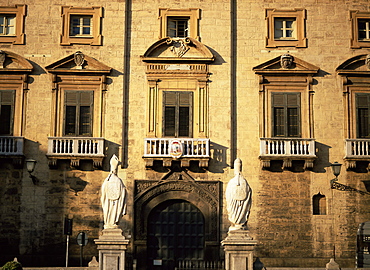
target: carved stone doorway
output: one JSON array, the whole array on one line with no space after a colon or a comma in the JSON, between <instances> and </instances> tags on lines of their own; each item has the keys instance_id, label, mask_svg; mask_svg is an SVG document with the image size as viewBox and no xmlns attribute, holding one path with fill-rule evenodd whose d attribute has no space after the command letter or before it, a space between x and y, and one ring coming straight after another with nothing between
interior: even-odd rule
<instances>
[{"instance_id":1,"label":"carved stone doorway","mask_svg":"<svg viewBox=\"0 0 370 270\"><path fill-rule=\"evenodd\" d=\"M191 203L183 200L170 200L160 204L151 211L148 222L148 236L147 240L148 256L148 263L149 269L173 270L178 265L178 261L184 260L197 262L204 260L204 247L205 243L204 230L204 217L200 210Z\"/></svg>"}]
</instances>

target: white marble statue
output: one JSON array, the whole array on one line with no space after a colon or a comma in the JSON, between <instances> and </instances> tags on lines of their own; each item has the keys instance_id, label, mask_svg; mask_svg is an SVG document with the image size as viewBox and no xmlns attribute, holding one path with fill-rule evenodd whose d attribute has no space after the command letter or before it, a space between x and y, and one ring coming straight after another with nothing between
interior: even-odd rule
<instances>
[{"instance_id":1,"label":"white marble statue","mask_svg":"<svg viewBox=\"0 0 370 270\"><path fill-rule=\"evenodd\" d=\"M228 216L229 219L232 224L229 229L229 231L241 229L246 229L246 223L248 219L249 213L251 207L251 203L252 191L246 180L243 176L241 172L241 161L238 157L234 162L234 176L229 182L226 189L226 197Z\"/></svg>"},{"instance_id":2,"label":"white marble statue","mask_svg":"<svg viewBox=\"0 0 370 270\"><path fill-rule=\"evenodd\" d=\"M111 170L109 175L104 181L101 188L101 201L103 210L104 218L104 229L118 228L118 223L122 215L126 215L126 189L121 179L117 175L117 169L119 161L116 155L113 155L110 161Z\"/></svg>"}]
</instances>

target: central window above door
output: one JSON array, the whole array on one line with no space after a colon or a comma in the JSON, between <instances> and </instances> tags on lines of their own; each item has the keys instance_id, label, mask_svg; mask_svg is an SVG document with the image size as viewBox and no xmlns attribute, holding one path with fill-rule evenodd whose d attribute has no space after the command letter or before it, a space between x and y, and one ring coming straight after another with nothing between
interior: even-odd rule
<instances>
[{"instance_id":1,"label":"central window above door","mask_svg":"<svg viewBox=\"0 0 370 270\"><path fill-rule=\"evenodd\" d=\"M166 137L192 137L192 92L178 91L163 91L163 135Z\"/></svg>"}]
</instances>

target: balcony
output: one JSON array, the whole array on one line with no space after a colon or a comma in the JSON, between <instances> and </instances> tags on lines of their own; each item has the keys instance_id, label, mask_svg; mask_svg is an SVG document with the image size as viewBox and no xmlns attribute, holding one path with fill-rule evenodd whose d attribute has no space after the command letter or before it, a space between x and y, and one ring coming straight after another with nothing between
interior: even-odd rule
<instances>
[{"instance_id":1,"label":"balcony","mask_svg":"<svg viewBox=\"0 0 370 270\"><path fill-rule=\"evenodd\" d=\"M313 163L316 158L315 151L315 139L303 139L299 138L295 139L291 138L260 138L260 158L262 162L262 167L270 167L270 160L283 160L283 168L289 167L288 168L292 167L292 160L305 160L304 169L313 168Z\"/></svg>"},{"instance_id":2,"label":"balcony","mask_svg":"<svg viewBox=\"0 0 370 270\"><path fill-rule=\"evenodd\" d=\"M8 158L12 159L14 164L18 164L21 165L24 158L24 138L22 137L8 136L0 136L0 158Z\"/></svg>"},{"instance_id":3,"label":"balcony","mask_svg":"<svg viewBox=\"0 0 370 270\"><path fill-rule=\"evenodd\" d=\"M370 161L370 139L346 139L345 142L345 155L344 159L346 160L346 165L347 169L351 169L356 168L356 162L359 161Z\"/></svg>"},{"instance_id":4,"label":"balcony","mask_svg":"<svg viewBox=\"0 0 370 270\"><path fill-rule=\"evenodd\" d=\"M104 157L104 138L78 137L48 137L48 149L47 156L49 159L49 165L55 166L58 159L71 159L71 165L75 167L79 166L80 160L92 160L94 167L102 167L102 161Z\"/></svg>"},{"instance_id":5,"label":"balcony","mask_svg":"<svg viewBox=\"0 0 370 270\"><path fill-rule=\"evenodd\" d=\"M200 167L208 167L208 162L210 158L210 154L209 147L210 144L209 139L183 138L146 138L144 144L144 153L143 157L146 161L146 166L149 167L153 166L154 160L159 160L163 161L163 166L167 167L171 166L173 160L181 160L181 167L187 167L190 165L190 161L198 161Z\"/></svg>"}]
</instances>

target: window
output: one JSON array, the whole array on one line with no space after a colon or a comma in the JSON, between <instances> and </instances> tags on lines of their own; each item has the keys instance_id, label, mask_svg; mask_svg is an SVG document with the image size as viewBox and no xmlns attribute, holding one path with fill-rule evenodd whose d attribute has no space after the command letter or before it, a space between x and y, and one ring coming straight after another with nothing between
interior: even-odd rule
<instances>
[{"instance_id":1,"label":"window","mask_svg":"<svg viewBox=\"0 0 370 270\"><path fill-rule=\"evenodd\" d=\"M65 91L65 116L64 131L64 135L71 136L92 136L92 122L93 100L93 91Z\"/></svg>"},{"instance_id":2,"label":"window","mask_svg":"<svg viewBox=\"0 0 370 270\"><path fill-rule=\"evenodd\" d=\"M96 45L102 45L101 26L102 11L102 7L82 8L72 7L68 6L64 6L62 9L62 15L63 25L61 39L61 45L81 44Z\"/></svg>"},{"instance_id":3,"label":"window","mask_svg":"<svg viewBox=\"0 0 370 270\"><path fill-rule=\"evenodd\" d=\"M16 6L4 7L0 7L0 43L24 44L24 18L26 14L26 5L14 5Z\"/></svg>"},{"instance_id":4,"label":"window","mask_svg":"<svg viewBox=\"0 0 370 270\"><path fill-rule=\"evenodd\" d=\"M357 133L357 138L370 138L370 131L369 126L370 128L369 117L370 97L369 93L364 94L360 93L362 94L357 93L356 96L356 103Z\"/></svg>"},{"instance_id":5,"label":"window","mask_svg":"<svg viewBox=\"0 0 370 270\"><path fill-rule=\"evenodd\" d=\"M13 125L14 105L14 101L15 91L9 90L0 90L0 135L12 135L13 131Z\"/></svg>"},{"instance_id":6,"label":"window","mask_svg":"<svg viewBox=\"0 0 370 270\"><path fill-rule=\"evenodd\" d=\"M351 48L365 48L370 47L370 12L350 11L350 16L352 32L351 43Z\"/></svg>"},{"instance_id":7,"label":"window","mask_svg":"<svg viewBox=\"0 0 370 270\"><path fill-rule=\"evenodd\" d=\"M307 41L305 35L305 27L306 13L304 9L284 10L266 9L267 31L266 43L266 47L284 47L288 46L295 47L306 47Z\"/></svg>"},{"instance_id":8,"label":"window","mask_svg":"<svg viewBox=\"0 0 370 270\"><path fill-rule=\"evenodd\" d=\"M167 25L168 25L167 31L167 35L168 37L172 37L183 38L188 37L188 33L189 31L188 26L189 18L187 17L168 17Z\"/></svg>"},{"instance_id":9,"label":"window","mask_svg":"<svg viewBox=\"0 0 370 270\"><path fill-rule=\"evenodd\" d=\"M296 27L295 18L275 18L275 24L274 22L275 31L274 36L275 40L284 40L282 39L288 40L292 40L296 39Z\"/></svg>"},{"instance_id":10,"label":"window","mask_svg":"<svg viewBox=\"0 0 370 270\"><path fill-rule=\"evenodd\" d=\"M172 38L180 38L191 37L195 39L199 40L199 30L198 23L200 16L200 9L159 9L159 17L161 25L159 38L171 37Z\"/></svg>"},{"instance_id":11,"label":"window","mask_svg":"<svg viewBox=\"0 0 370 270\"><path fill-rule=\"evenodd\" d=\"M273 92L275 93L271 93L272 97L272 117L273 122L272 123L273 137L300 137L300 93L277 93Z\"/></svg>"},{"instance_id":12,"label":"window","mask_svg":"<svg viewBox=\"0 0 370 270\"><path fill-rule=\"evenodd\" d=\"M164 136L175 137L191 137L192 124L192 92L176 91L163 91L164 98L163 96L164 103L163 110L163 132Z\"/></svg>"},{"instance_id":13,"label":"window","mask_svg":"<svg viewBox=\"0 0 370 270\"><path fill-rule=\"evenodd\" d=\"M326 215L326 196L321 194L322 193L319 193L313 196L313 215Z\"/></svg>"},{"instance_id":14,"label":"window","mask_svg":"<svg viewBox=\"0 0 370 270\"><path fill-rule=\"evenodd\" d=\"M92 34L92 16L71 16L70 36L86 36L90 37Z\"/></svg>"}]
</instances>

